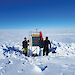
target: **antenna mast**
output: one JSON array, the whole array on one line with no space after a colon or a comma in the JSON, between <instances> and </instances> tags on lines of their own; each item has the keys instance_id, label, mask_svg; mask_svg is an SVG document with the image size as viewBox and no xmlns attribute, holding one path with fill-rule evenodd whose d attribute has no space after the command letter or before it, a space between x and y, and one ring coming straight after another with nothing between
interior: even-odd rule
<instances>
[{"instance_id":1,"label":"antenna mast","mask_svg":"<svg viewBox=\"0 0 75 75\"><path fill-rule=\"evenodd\" d=\"M38 29L36 24L35 28L36 26L36 35L38 33Z\"/></svg>"}]
</instances>

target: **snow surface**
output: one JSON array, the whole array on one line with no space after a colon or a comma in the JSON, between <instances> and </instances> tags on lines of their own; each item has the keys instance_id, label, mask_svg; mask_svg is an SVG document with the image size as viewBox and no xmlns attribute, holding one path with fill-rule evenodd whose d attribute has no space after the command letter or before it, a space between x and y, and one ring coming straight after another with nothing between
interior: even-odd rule
<instances>
[{"instance_id":1,"label":"snow surface","mask_svg":"<svg viewBox=\"0 0 75 75\"><path fill-rule=\"evenodd\" d=\"M51 41L52 47L57 47L56 54L49 53L49 55L47 56L30 57L25 56L21 53L22 51L22 43L24 36L28 35L27 36L29 40L29 38L28 31L20 30L22 31L18 30L0 30L0 35L1 33L0 40L0 75L75 75L75 35L74 30L69 31L68 29L67 32L62 30L61 32L57 31L57 30L53 32L53 35L51 30L47 32L47 34L45 35L46 31L42 31L45 32L43 35L45 37L46 35L50 37L48 38L52 40ZM68 37L69 39L66 38ZM65 39L64 41L62 40Z\"/></svg>"}]
</instances>

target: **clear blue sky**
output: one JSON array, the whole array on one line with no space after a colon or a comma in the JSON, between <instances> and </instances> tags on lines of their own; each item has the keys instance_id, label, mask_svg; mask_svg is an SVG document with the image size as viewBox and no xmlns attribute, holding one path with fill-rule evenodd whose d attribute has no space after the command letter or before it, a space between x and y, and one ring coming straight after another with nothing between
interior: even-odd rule
<instances>
[{"instance_id":1,"label":"clear blue sky","mask_svg":"<svg viewBox=\"0 0 75 75\"><path fill-rule=\"evenodd\" d=\"M32 28L37 25L40 28L75 28L75 0L0 0L0 29L23 29Z\"/></svg>"}]
</instances>

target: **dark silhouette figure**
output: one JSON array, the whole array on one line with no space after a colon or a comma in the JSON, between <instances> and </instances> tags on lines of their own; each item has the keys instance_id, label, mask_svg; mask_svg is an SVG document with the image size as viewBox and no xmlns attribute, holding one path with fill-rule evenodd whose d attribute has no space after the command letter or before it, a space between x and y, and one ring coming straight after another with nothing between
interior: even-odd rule
<instances>
[{"instance_id":1,"label":"dark silhouette figure","mask_svg":"<svg viewBox=\"0 0 75 75\"><path fill-rule=\"evenodd\" d=\"M50 48L51 48L51 45L50 40L49 42L48 38L47 36L43 43L44 48L43 51L43 57L45 54L45 52L48 57L49 49ZM50 47L49 47L49 46L50 46Z\"/></svg>"},{"instance_id":2,"label":"dark silhouette figure","mask_svg":"<svg viewBox=\"0 0 75 75\"><path fill-rule=\"evenodd\" d=\"M23 55L24 53L27 57L28 47L28 42L25 36L23 43L22 41L23 51Z\"/></svg>"}]
</instances>

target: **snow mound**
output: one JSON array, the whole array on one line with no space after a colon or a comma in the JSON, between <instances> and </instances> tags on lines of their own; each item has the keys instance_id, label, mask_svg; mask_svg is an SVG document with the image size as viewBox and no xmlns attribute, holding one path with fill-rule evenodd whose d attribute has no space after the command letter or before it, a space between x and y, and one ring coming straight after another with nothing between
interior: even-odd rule
<instances>
[{"instance_id":1,"label":"snow mound","mask_svg":"<svg viewBox=\"0 0 75 75\"><path fill-rule=\"evenodd\" d=\"M52 42L51 40L51 43L53 47L57 47L56 52L58 53L54 54L50 53L49 56L75 56L75 43L67 44L61 42L57 42L53 40Z\"/></svg>"}]
</instances>

